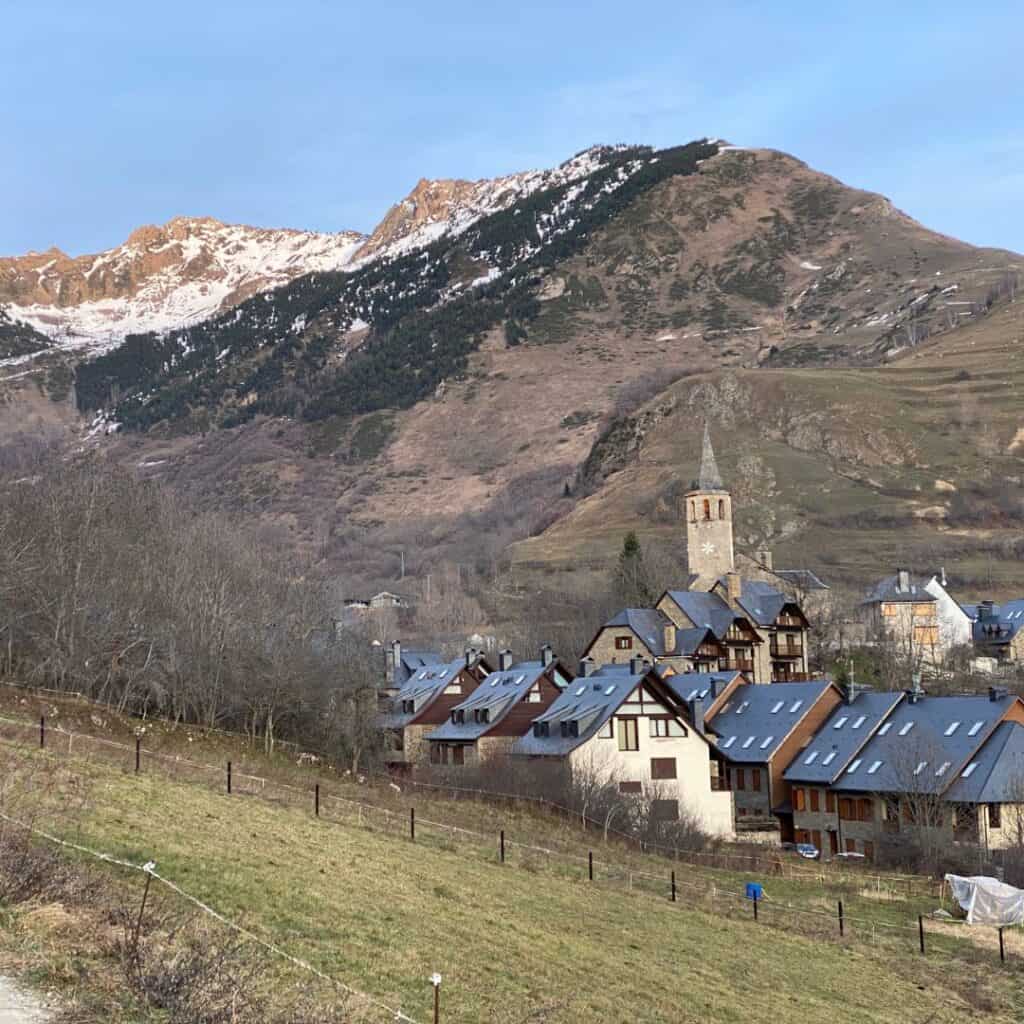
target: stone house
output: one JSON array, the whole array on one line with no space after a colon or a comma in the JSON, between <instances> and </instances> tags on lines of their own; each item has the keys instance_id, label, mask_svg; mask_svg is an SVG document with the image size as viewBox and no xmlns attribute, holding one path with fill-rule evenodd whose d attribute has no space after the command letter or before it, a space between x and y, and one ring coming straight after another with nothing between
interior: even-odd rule
<instances>
[{"instance_id":1,"label":"stone house","mask_svg":"<svg viewBox=\"0 0 1024 1024\"><path fill-rule=\"evenodd\" d=\"M514 757L566 762L574 775L601 784L615 783L621 792L649 798L652 812L669 821L685 817L713 836L733 836L732 796L722 784L718 751L706 735L686 722L679 697L650 665L635 657L628 662L596 666L588 660L581 663L579 675L511 748Z\"/></svg>"},{"instance_id":2,"label":"stone house","mask_svg":"<svg viewBox=\"0 0 1024 1024\"><path fill-rule=\"evenodd\" d=\"M1024 721L1024 701L1000 687L991 687L986 695L930 696L918 690L905 693L829 788L835 795L839 848L873 858L883 844L896 844L925 830L952 841L986 844L991 850L1008 844L1008 831L1019 820L1024 794L1024 762L1020 758Z\"/></svg>"},{"instance_id":3,"label":"stone house","mask_svg":"<svg viewBox=\"0 0 1024 1024\"><path fill-rule=\"evenodd\" d=\"M977 605L977 616L972 625L973 641L978 654L993 659L1002 666L1024 664L1024 598L997 605L989 600Z\"/></svg>"},{"instance_id":4,"label":"stone house","mask_svg":"<svg viewBox=\"0 0 1024 1024\"><path fill-rule=\"evenodd\" d=\"M573 677L554 656L549 646L542 647L540 660L513 663L511 651L499 652L497 670L486 676L472 694L452 707L446 720L424 736L429 745L429 760L431 764L457 767L476 766L508 755L515 741L527 732L534 718L547 709L571 682Z\"/></svg>"},{"instance_id":5,"label":"stone house","mask_svg":"<svg viewBox=\"0 0 1024 1024\"><path fill-rule=\"evenodd\" d=\"M862 617L869 642L892 644L900 655L924 667L939 666L954 647L969 644L971 640L971 616L948 592L943 574L926 578L913 576L908 570L898 569L896 573L877 582L869 591L861 606Z\"/></svg>"},{"instance_id":6,"label":"stone house","mask_svg":"<svg viewBox=\"0 0 1024 1024\"><path fill-rule=\"evenodd\" d=\"M737 832L778 832L782 841L792 840L794 832L791 786L784 772L799 752L805 748L842 698L839 689L827 679L809 682L777 683L767 685L745 684L734 687L705 720L705 729L717 736L717 747L727 764L727 778L734 795Z\"/></svg>"},{"instance_id":7,"label":"stone house","mask_svg":"<svg viewBox=\"0 0 1024 1024\"><path fill-rule=\"evenodd\" d=\"M727 657L727 649L708 627L679 628L674 620L659 609L631 609L622 610L605 623L588 646L585 656L599 665L625 663L638 656L657 666L678 673L716 671Z\"/></svg>"},{"instance_id":8,"label":"stone house","mask_svg":"<svg viewBox=\"0 0 1024 1024\"><path fill-rule=\"evenodd\" d=\"M383 698L392 698L407 680L425 667L445 664L446 660L439 651L406 648L400 640L394 640L384 650L384 676L380 688L380 692Z\"/></svg>"},{"instance_id":9,"label":"stone house","mask_svg":"<svg viewBox=\"0 0 1024 1024\"><path fill-rule=\"evenodd\" d=\"M451 709L473 693L491 670L486 659L473 649L467 649L464 656L447 663L426 662L407 675L404 680L385 701L379 723L385 734L385 760L390 770L404 771L429 762L429 749L424 736L448 719Z\"/></svg>"}]
</instances>

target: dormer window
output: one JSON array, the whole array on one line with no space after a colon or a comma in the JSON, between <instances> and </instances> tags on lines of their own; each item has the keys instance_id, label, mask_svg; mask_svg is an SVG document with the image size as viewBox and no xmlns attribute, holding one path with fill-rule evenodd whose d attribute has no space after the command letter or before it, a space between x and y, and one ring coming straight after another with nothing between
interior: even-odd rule
<instances>
[{"instance_id":1,"label":"dormer window","mask_svg":"<svg viewBox=\"0 0 1024 1024\"><path fill-rule=\"evenodd\" d=\"M563 738L574 738L578 736L578 722L575 720L566 720L561 722L561 734Z\"/></svg>"},{"instance_id":2,"label":"dormer window","mask_svg":"<svg viewBox=\"0 0 1024 1024\"><path fill-rule=\"evenodd\" d=\"M547 738L549 735L549 723L546 721L533 722L533 733L536 738Z\"/></svg>"}]
</instances>

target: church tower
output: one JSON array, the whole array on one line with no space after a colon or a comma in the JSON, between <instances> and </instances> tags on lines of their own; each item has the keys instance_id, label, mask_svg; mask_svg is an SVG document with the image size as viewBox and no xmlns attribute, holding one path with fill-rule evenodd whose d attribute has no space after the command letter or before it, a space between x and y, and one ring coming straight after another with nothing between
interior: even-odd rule
<instances>
[{"instance_id":1,"label":"church tower","mask_svg":"<svg viewBox=\"0 0 1024 1024\"><path fill-rule=\"evenodd\" d=\"M698 477L684 497L684 514L687 526L687 551L689 573L699 578L690 585L695 589L709 589L716 579L734 570L734 555L731 498L721 479L712 448L708 426L705 421L702 455Z\"/></svg>"}]
</instances>

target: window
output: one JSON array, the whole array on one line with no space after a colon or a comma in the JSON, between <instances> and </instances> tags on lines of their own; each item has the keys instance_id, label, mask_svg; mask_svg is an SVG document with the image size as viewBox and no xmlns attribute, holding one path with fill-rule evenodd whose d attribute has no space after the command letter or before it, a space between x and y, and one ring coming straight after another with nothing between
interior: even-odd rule
<instances>
[{"instance_id":1,"label":"window","mask_svg":"<svg viewBox=\"0 0 1024 1024\"><path fill-rule=\"evenodd\" d=\"M913 773L915 777L916 776L920 775L924 770L927 766L928 762L926 761L920 761L917 765Z\"/></svg>"},{"instance_id":2,"label":"window","mask_svg":"<svg viewBox=\"0 0 1024 1024\"><path fill-rule=\"evenodd\" d=\"M988 817L989 827L993 829L1001 829L1001 805L997 804L988 804Z\"/></svg>"},{"instance_id":3,"label":"window","mask_svg":"<svg viewBox=\"0 0 1024 1024\"><path fill-rule=\"evenodd\" d=\"M846 851L851 853L856 852L856 840L847 838L845 841L845 845Z\"/></svg>"},{"instance_id":4,"label":"window","mask_svg":"<svg viewBox=\"0 0 1024 1024\"><path fill-rule=\"evenodd\" d=\"M937 625L914 625L914 641L921 645L934 646L938 644L938 629Z\"/></svg>"},{"instance_id":5,"label":"window","mask_svg":"<svg viewBox=\"0 0 1024 1024\"><path fill-rule=\"evenodd\" d=\"M972 773L976 770L978 766L978 762L975 761L970 763L964 770L961 777L966 778L970 777Z\"/></svg>"},{"instance_id":6,"label":"window","mask_svg":"<svg viewBox=\"0 0 1024 1024\"><path fill-rule=\"evenodd\" d=\"M882 765L884 763L880 760L874 760L868 769L868 774L875 774Z\"/></svg>"},{"instance_id":7,"label":"window","mask_svg":"<svg viewBox=\"0 0 1024 1024\"><path fill-rule=\"evenodd\" d=\"M625 718L617 720L618 730L618 749L621 751L635 751L639 750L638 739L637 719L633 718Z\"/></svg>"},{"instance_id":8,"label":"window","mask_svg":"<svg viewBox=\"0 0 1024 1024\"><path fill-rule=\"evenodd\" d=\"M944 736L952 736L957 730L961 723L958 721L954 721L949 725L945 731Z\"/></svg>"},{"instance_id":9,"label":"window","mask_svg":"<svg viewBox=\"0 0 1024 1024\"><path fill-rule=\"evenodd\" d=\"M831 813L835 813L835 797L834 793L830 791L826 791L826 812Z\"/></svg>"},{"instance_id":10,"label":"window","mask_svg":"<svg viewBox=\"0 0 1024 1024\"><path fill-rule=\"evenodd\" d=\"M901 727L898 733L899 736L905 736L911 731L914 726L914 721L909 721Z\"/></svg>"},{"instance_id":11,"label":"window","mask_svg":"<svg viewBox=\"0 0 1024 1024\"><path fill-rule=\"evenodd\" d=\"M742 701L736 711L736 715L742 714L746 710L749 705L750 701Z\"/></svg>"},{"instance_id":12,"label":"window","mask_svg":"<svg viewBox=\"0 0 1024 1024\"><path fill-rule=\"evenodd\" d=\"M755 791L761 791L761 770L756 768L751 770L751 789Z\"/></svg>"},{"instance_id":13,"label":"window","mask_svg":"<svg viewBox=\"0 0 1024 1024\"><path fill-rule=\"evenodd\" d=\"M863 844L863 850L866 860L873 863L874 857L874 843L871 841L865 840Z\"/></svg>"},{"instance_id":14,"label":"window","mask_svg":"<svg viewBox=\"0 0 1024 1024\"><path fill-rule=\"evenodd\" d=\"M828 765L832 763L836 756L836 751L831 751L822 759L822 765Z\"/></svg>"},{"instance_id":15,"label":"window","mask_svg":"<svg viewBox=\"0 0 1024 1024\"><path fill-rule=\"evenodd\" d=\"M711 520L711 504L709 499L703 499L703 510L704 518L707 522Z\"/></svg>"},{"instance_id":16,"label":"window","mask_svg":"<svg viewBox=\"0 0 1024 1024\"><path fill-rule=\"evenodd\" d=\"M891 603L883 603L881 607L882 615L886 617L892 617L897 615L897 608L895 604Z\"/></svg>"},{"instance_id":17,"label":"window","mask_svg":"<svg viewBox=\"0 0 1024 1024\"><path fill-rule=\"evenodd\" d=\"M873 805L870 799L864 798L856 802L858 820L868 822L873 821Z\"/></svg>"},{"instance_id":18,"label":"window","mask_svg":"<svg viewBox=\"0 0 1024 1024\"><path fill-rule=\"evenodd\" d=\"M976 735L981 730L984 725L984 721L976 721L971 727L968 732L968 735L972 737Z\"/></svg>"},{"instance_id":19,"label":"window","mask_svg":"<svg viewBox=\"0 0 1024 1024\"><path fill-rule=\"evenodd\" d=\"M442 755L443 749L441 744L437 743L430 743L430 764L438 764L442 763Z\"/></svg>"},{"instance_id":20,"label":"window","mask_svg":"<svg viewBox=\"0 0 1024 1024\"><path fill-rule=\"evenodd\" d=\"M443 692L446 695L461 695L462 691L461 683L457 681L448 685Z\"/></svg>"},{"instance_id":21,"label":"window","mask_svg":"<svg viewBox=\"0 0 1024 1024\"><path fill-rule=\"evenodd\" d=\"M764 750L768 748L771 744L774 738L773 736L768 736L762 741L760 745L760 749Z\"/></svg>"},{"instance_id":22,"label":"window","mask_svg":"<svg viewBox=\"0 0 1024 1024\"><path fill-rule=\"evenodd\" d=\"M848 716L842 716L834 723L833 728L837 730L842 728L848 720Z\"/></svg>"},{"instance_id":23,"label":"window","mask_svg":"<svg viewBox=\"0 0 1024 1024\"><path fill-rule=\"evenodd\" d=\"M729 736L721 745L723 749L728 749L734 744L737 737L735 736Z\"/></svg>"},{"instance_id":24,"label":"window","mask_svg":"<svg viewBox=\"0 0 1024 1024\"><path fill-rule=\"evenodd\" d=\"M776 714L783 708L785 701L778 701L773 706L770 711L771 714Z\"/></svg>"},{"instance_id":25,"label":"window","mask_svg":"<svg viewBox=\"0 0 1024 1024\"><path fill-rule=\"evenodd\" d=\"M615 637L615 650L631 650L633 643L632 638L627 636Z\"/></svg>"},{"instance_id":26,"label":"window","mask_svg":"<svg viewBox=\"0 0 1024 1024\"><path fill-rule=\"evenodd\" d=\"M935 774L938 777L943 776L950 766L951 762L947 761L942 763L936 771Z\"/></svg>"},{"instance_id":27,"label":"window","mask_svg":"<svg viewBox=\"0 0 1024 1024\"><path fill-rule=\"evenodd\" d=\"M536 738L544 738L549 736L549 721L539 721L533 723L533 733Z\"/></svg>"},{"instance_id":28,"label":"window","mask_svg":"<svg viewBox=\"0 0 1024 1024\"><path fill-rule=\"evenodd\" d=\"M816 789L809 789L810 809L811 812L820 812L820 792Z\"/></svg>"},{"instance_id":29,"label":"window","mask_svg":"<svg viewBox=\"0 0 1024 1024\"><path fill-rule=\"evenodd\" d=\"M745 788L745 772L743 768L734 769L734 777L735 783L734 788L738 791L743 791Z\"/></svg>"},{"instance_id":30,"label":"window","mask_svg":"<svg viewBox=\"0 0 1024 1024\"><path fill-rule=\"evenodd\" d=\"M655 820L668 821L678 820L679 816L679 812L678 801L673 799L656 799L651 801L651 812L652 816Z\"/></svg>"},{"instance_id":31,"label":"window","mask_svg":"<svg viewBox=\"0 0 1024 1024\"><path fill-rule=\"evenodd\" d=\"M790 707L789 710L790 713L797 713L802 706L804 700L800 699L793 702Z\"/></svg>"},{"instance_id":32,"label":"window","mask_svg":"<svg viewBox=\"0 0 1024 1024\"><path fill-rule=\"evenodd\" d=\"M849 766L847 769L848 774L855 772L862 762L862 758L856 758Z\"/></svg>"},{"instance_id":33,"label":"window","mask_svg":"<svg viewBox=\"0 0 1024 1024\"><path fill-rule=\"evenodd\" d=\"M605 688L604 692L605 696L610 696L614 693L615 689L615 685L613 684Z\"/></svg>"},{"instance_id":34,"label":"window","mask_svg":"<svg viewBox=\"0 0 1024 1024\"><path fill-rule=\"evenodd\" d=\"M882 725L878 731L878 735L883 736L887 734L891 730L892 726L892 722L887 722Z\"/></svg>"},{"instance_id":35,"label":"window","mask_svg":"<svg viewBox=\"0 0 1024 1024\"><path fill-rule=\"evenodd\" d=\"M539 703L542 701L542 697L539 685L535 685L528 691L524 698L524 702L531 703Z\"/></svg>"},{"instance_id":36,"label":"window","mask_svg":"<svg viewBox=\"0 0 1024 1024\"><path fill-rule=\"evenodd\" d=\"M638 781L625 781L619 783L619 792L623 794L638 794L642 793L642 783Z\"/></svg>"},{"instance_id":37,"label":"window","mask_svg":"<svg viewBox=\"0 0 1024 1024\"><path fill-rule=\"evenodd\" d=\"M677 779L676 758L651 758L651 778L654 780L660 780Z\"/></svg>"},{"instance_id":38,"label":"window","mask_svg":"<svg viewBox=\"0 0 1024 1024\"><path fill-rule=\"evenodd\" d=\"M805 810L805 790L802 788L794 788L793 792L794 806L795 810L801 812Z\"/></svg>"},{"instance_id":39,"label":"window","mask_svg":"<svg viewBox=\"0 0 1024 1024\"><path fill-rule=\"evenodd\" d=\"M748 749L753 743L756 737L752 736L748 736L744 741L742 745L742 749Z\"/></svg>"},{"instance_id":40,"label":"window","mask_svg":"<svg viewBox=\"0 0 1024 1024\"><path fill-rule=\"evenodd\" d=\"M649 720L650 737L655 738L660 738L679 737L684 735L683 727L677 721L669 719L652 719Z\"/></svg>"},{"instance_id":41,"label":"window","mask_svg":"<svg viewBox=\"0 0 1024 1024\"><path fill-rule=\"evenodd\" d=\"M452 764L458 766L464 765L464 761L465 749L463 745L456 745L451 748L452 756Z\"/></svg>"},{"instance_id":42,"label":"window","mask_svg":"<svg viewBox=\"0 0 1024 1024\"><path fill-rule=\"evenodd\" d=\"M818 751L811 751L809 755L805 758L804 763L806 767L814 763L818 756Z\"/></svg>"},{"instance_id":43,"label":"window","mask_svg":"<svg viewBox=\"0 0 1024 1024\"><path fill-rule=\"evenodd\" d=\"M855 730L860 728L864 723L866 719L866 716L861 715L852 723L851 728Z\"/></svg>"}]
</instances>

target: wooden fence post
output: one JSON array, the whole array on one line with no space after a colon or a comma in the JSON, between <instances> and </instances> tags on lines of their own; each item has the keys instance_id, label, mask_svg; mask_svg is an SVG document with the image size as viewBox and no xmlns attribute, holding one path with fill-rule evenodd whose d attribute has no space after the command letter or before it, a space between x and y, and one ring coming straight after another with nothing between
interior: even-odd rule
<instances>
[{"instance_id":1,"label":"wooden fence post","mask_svg":"<svg viewBox=\"0 0 1024 1024\"><path fill-rule=\"evenodd\" d=\"M415 811L414 807L410 807L410 837L411 841L415 841Z\"/></svg>"},{"instance_id":2,"label":"wooden fence post","mask_svg":"<svg viewBox=\"0 0 1024 1024\"><path fill-rule=\"evenodd\" d=\"M920 952L923 956L926 952L925 943L924 919L923 915L919 915L919 942Z\"/></svg>"},{"instance_id":3,"label":"wooden fence post","mask_svg":"<svg viewBox=\"0 0 1024 1024\"><path fill-rule=\"evenodd\" d=\"M503 865L505 862L505 831L501 829L500 834L500 861Z\"/></svg>"},{"instance_id":4,"label":"wooden fence post","mask_svg":"<svg viewBox=\"0 0 1024 1024\"><path fill-rule=\"evenodd\" d=\"M320 816L320 786L318 782L315 785L314 801L315 809L315 815L318 819Z\"/></svg>"},{"instance_id":5,"label":"wooden fence post","mask_svg":"<svg viewBox=\"0 0 1024 1024\"><path fill-rule=\"evenodd\" d=\"M41 716L40 721L40 747L41 749L45 748L45 716Z\"/></svg>"},{"instance_id":6,"label":"wooden fence post","mask_svg":"<svg viewBox=\"0 0 1024 1024\"><path fill-rule=\"evenodd\" d=\"M593 853L594 852L590 851L588 853L588 871L589 881L593 882L594 878Z\"/></svg>"},{"instance_id":7,"label":"wooden fence post","mask_svg":"<svg viewBox=\"0 0 1024 1024\"><path fill-rule=\"evenodd\" d=\"M137 737L136 739L135 756L135 772L139 774L141 763L141 738Z\"/></svg>"},{"instance_id":8,"label":"wooden fence post","mask_svg":"<svg viewBox=\"0 0 1024 1024\"><path fill-rule=\"evenodd\" d=\"M677 898L676 887L676 877L675 872L673 869L671 872L671 901L675 903Z\"/></svg>"},{"instance_id":9,"label":"wooden fence post","mask_svg":"<svg viewBox=\"0 0 1024 1024\"><path fill-rule=\"evenodd\" d=\"M226 786L228 795L232 794L232 763L229 759L227 763L226 774Z\"/></svg>"},{"instance_id":10,"label":"wooden fence post","mask_svg":"<svg viewBox=\"0 0 1024 1024\"><path fill-rule=\"evenodd\" d=\"M840 898L838 902L838 915L839 931L840 937L844 937L844 913L843 902Z\"/></svg>"}]
</instances>

